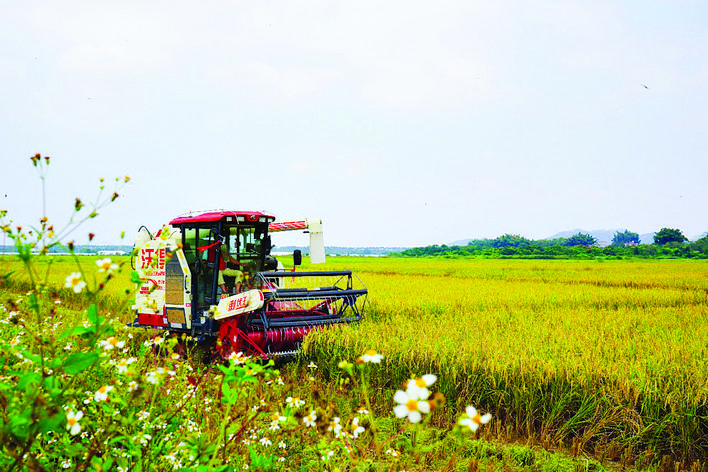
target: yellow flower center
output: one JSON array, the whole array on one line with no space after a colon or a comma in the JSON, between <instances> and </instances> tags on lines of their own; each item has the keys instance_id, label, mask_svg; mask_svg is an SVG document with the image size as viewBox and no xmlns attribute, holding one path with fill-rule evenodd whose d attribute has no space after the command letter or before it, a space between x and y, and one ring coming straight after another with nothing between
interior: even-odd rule
<instances>
[{"instance_id":1,"label":"yellow flower center","mask_svg":"<svg viewBox=\"0 0 708 472\"><path fill-rule=\"evenodd\" d=\"M423 388L427 386L427 384L423 378L421 377L419 377L415 379L416 386L420 388Z\"/></svg>"},{"instance_id":2,"label":"yellow flower center","mask_svg":"<svg viewBox=\"0 0 708 472\"><path fill-rule=\"evenodd\" d=\"M103 386L98 389L98 392L102 394L106 393L107 389L107 386Z\"/></svg>"},{"instance_id":3,"label":"yellow flower center","mask_svg":"<svg viewBox=\"0 0 708 472\"><path fill-rule=\"evenodd\" d=\"M78 422L75 418L71 417L73 418L68 418L67 422L69 426L73 426L74 425Z\"/></svg>"},{"instance_id":4,"label":"yellow flower center","mask_svg":"<svg viewBox=\"0 0 708 472\"><path fill-rule=\"evenodd\" d=\"M418 404L417 400L413 399L409 399L405 404L408 410L411 411L417 411L418 409Z\"/></svg>"},{"instance_id":5,"label":"yellow flower center","mask_svg":"<svg viewBox=\"0 0 708 472\"><path fill-rule=\"evenodd\" d=\"M80 282L80 278L78 277L73 277L71 280L71 284L74 286L79 284Z\"/></svg>"},{"instance_id":6,"label":"yellow flower center","mask_svg":"<svg viewBox=\"0 0 708 472\"><path fill-rule=\"evenodd\" d=\"M371 349L365 351L365 354L369 356L374 356L378 353L375 350Z\"/></svg>"},{"instance_id":7,"label":"yellow flower center","mask_svg":"<svg viewBox=\"0 0 708 472\"><path fill-rule=\"evenodd\" d=\"M481 426L482 425L481 416L478 412L474 417L471 418L472 421L477 424Z\"/></svg>"}]
</instances>

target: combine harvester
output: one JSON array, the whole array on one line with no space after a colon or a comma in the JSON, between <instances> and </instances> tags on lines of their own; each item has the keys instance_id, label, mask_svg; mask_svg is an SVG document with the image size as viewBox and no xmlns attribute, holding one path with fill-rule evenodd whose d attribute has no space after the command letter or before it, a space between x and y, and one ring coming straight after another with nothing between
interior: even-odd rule
<instances>
[{"instance_id":1,"label":"combine harvester","mask_svg":"<svg viewBox=\"0 0 708 472\"><path fill-rule=\"evenodd\" d=\"M280 262L270 254L272 246L270 233L283 231L308 230L310 237L310 263L323 263L325 259L321 220L315 219L276 223L274 217L259 212L239 211L216 211L175 218L153 236L143 225L138 231L132 263L140 278L135 300L136 321L130 326L159 329L174 333L184 333L200 341L216 339L220 353L225 357L234 352L250 352L263 358L297 353L303 337L310 331L334 324L355 322L361 319L368 292L359 279L349 271L307 271L285 270ZM294 266L302 264L300 250L293 252Z\"/></svg>"}]
</instances>

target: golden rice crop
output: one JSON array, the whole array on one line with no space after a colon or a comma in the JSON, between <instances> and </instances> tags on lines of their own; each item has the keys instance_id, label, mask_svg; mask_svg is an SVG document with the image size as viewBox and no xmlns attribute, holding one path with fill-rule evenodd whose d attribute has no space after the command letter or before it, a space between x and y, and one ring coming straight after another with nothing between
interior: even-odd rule
<instances>
[{"instance_id":1,"label":"golden rice crop","mask_svg":"<svg viewBox=\"0 0 708 472\"><path fill-rule=\"evenodd\" d=\"M341 356L352 356L371 346L388 357L380 375L383 382L426 371L437 373L451 403L477 402L511 423L520 433L549 434L560 443L581 436L587 447L604 443L655 451L686 459L708 457L705 433L708 422L708 263L696 261L534 261L409 259L330 260L330 266L354 266L370 291L370 314L358 325L318 333L308 340L307 349L323 365Z\"/></svg>"}]
</instances>

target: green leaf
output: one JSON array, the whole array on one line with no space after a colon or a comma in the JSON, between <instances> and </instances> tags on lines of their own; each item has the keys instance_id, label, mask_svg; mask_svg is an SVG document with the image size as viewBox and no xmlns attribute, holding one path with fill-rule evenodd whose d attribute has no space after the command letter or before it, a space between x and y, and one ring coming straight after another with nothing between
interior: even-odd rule
<instances>
[{"instance_id":1,"label":"green leaf","mask_svg":"<svg viewBox=\"0 0 708 472\"><path fill-rule=\"evenodd\" d=\"M231 389L231 388L227 382L223 382L221 386L222 396L221 402L224 404L234 404L238 396L237 391Z\"/></svg>"},{"instance_id":2,"label":"green leaf","mask_svg":"<svg viewBox=\"0 0 708 472\"><path fill-rule=\"evenodd\" d=\"M32 292L29 297L29 306L31 310L36 312L39 311L39 302L37 297L35 293L33 292Z\"/></svg>"},{"instance_id":3,"label":"green leaf","mask_svg":"<svg viewBox=\"0 0 708 472\"><path fill-rule=\"evenodd\" d=\"M31 250L32 246L29 244L17 244L18 256L23 262L28 263L32 256Z\"/></svg>"},{"instance_id":4,"label":"green leaf","mask_svg":"<svg viewBox=\"0 0 708 472\"><path fill-rule=\"evenodd\" d=\"M42 377L41 375L35 372L28 372L21 376L18 383L18 387L23 390L28 391L34 388L34 386L40 384Z\"/></svg>"},{"instance_id":5,"label":"green leaf","mask_svg":"<svg viewBox=\"0 0 708 472\"><path fill-rule=\"evenodd\" d=\"M69 457L76 457L83 454L85 451L85 445L79 443L77 444L71 444L65 447L63 455Z\"/></svg>"},{"instance_id":6,"label":"green leaf","mask_svg":"<svg viewBox=\"0 0 708 472\"><path fill-rule=\"evenodd\" d=\"M10 429L12 434L19 438L23 440L27 440L29 436L29 429L31 423L29 418L21 415L17 415L10 418Z\"/></svg>"},{"instance_id":7,"label":"green leaf","mask_svg":"<svg viewBox=\"0 0 708 472\"><path fill-rule=\"evenodd\" d=\"M222 466L214 468L214 472L234 472L235 470L235 468L233 466L229 465L222 465Z\"/></svg>"},{"instance_id":8,"label":"green leaf","mask_svg":"<svg viewBox=\"0 0 708 472\"><path fill-rule=\"evenodd\" d=\"M50 392L61 387L57 377L53 375L44 378L42 382L42 387L43 387L45 391Z\"/></svg>"},{"instance_id":9,"label":"green leaf","mask_svg":"<svg viewBox=\"0 0 708 472\"><path fill-rule=\"evenodd\" d=\"M139 276L138 272L133 270L131 273L131 282L137 284L143 283L142 282Z\"/></svg>"},{"instance_id":10,"label":"green leaf","mask_svg":"<svg viewBox=\"0 0 708 472\"><path fill-rule=\"evenodd\" d=\"M91 352L89 353L74 353L69 356L64 363L64 370L67 374L74 375L79 373L85 370L95 363L99 359L99 354Z\"/></svg>"},{"instance_id":11,"label":"green leaf","mask_svg":"<svg viewBox=\"0 0 708 472\"><path fill-rule=\"evenodd\" d=\"M39 423L39 432L44 433L58 430L65 419L65 415L63 413L59 413L49 417L41 419Z\"/></svg>"},{"instance_id":12,"label":"green leaf","mask_svg":"<svg viewBox=\"0 0 708 472\"><path fill-rule=\"evenodd\" d=\"M69 328L62 331L57 337L57 341L60 341L69 336L71 336L76 334L80 334L82 333L77 333L78 328L81 328L86 329L82 327L75 327L73 328Z\"/></svg>"},{"instance_id":13,"label":"green leaf","mask_svg":"<svg viewBox=\"0 0 708 472\"><path fill-rule=\"evenodd\" d=\"M254 470L272 470L275 459L275 457L270 455L261 455L254 450L250 445L249 447L249 452L251 460L251 468Z\"/></svg>"},{"instance_id":14,"label":"green leaf","mask_svg":"<svg viewBox=\"0 0 708 472\"><path fill-rule=\"evenodd\" d=\"M78 335L85 339L87 339L93 335L96 331L95 326L83 327L85 326L75 326L70 332L71 335Z\"/></svg>"},{"instance_id":15,"label":"green leaf","mask_svg":"<svg viewBox=\"0 0 708 472\"><path fill-rule=\"evenodd\" d=\"M95 304L93 304L89 306L87 313L88 319L91 323L91 324L96 325L100 324L97 307Z\"/></svg>"},{"instance_id":16,"label":"green leaf","mask_svg":"<svg viewBox=\"0 0 708 472\"><path fill-rule=\"evenodd\" d=\"M102 457L94 456L91 461L91 464L94 470L102 471L103 470L111 470L114 462L113 458L107 457Z\"/></svg>"},{"instance_id":17,"label":"green leaf","mask_svg":"<svg viewBox=\"0 0 708 472\"><path fill-rule=\"evenodd\" d=\"M31 363L35 364L39 364L41 361L41 357L29 351L24 349L18 349L17 354L19 354L20 358L28 359ZM22 366L18 366L16 367L20 367Z\"/></svg>"},{"instance_id":18,"label":"green leaf","mask_svg":"<svg viewBox=\"0 0 708 472\"><path fill-rule=\"evenodd\" d=\"M98 331L98 335L99 334L103 336L110 336L115 334L115 330L113 326L109 323L103 323ZM100 317L99 319L102 324L105 320L105 317Z\"/></svg>"},{"instance_id":19,"label":"green leaf","mask_svg":"<svg viewBox=\"0 0 708 472\"><path fill-rule=\"evenodd\" d=\"M196 472L234 472L235 470L233 466L229 465L224 465L215 467L208 465L200 465L196 468ZM191 469L184 468L180 471L195 470Z\"/></svg>"}]
</instances>

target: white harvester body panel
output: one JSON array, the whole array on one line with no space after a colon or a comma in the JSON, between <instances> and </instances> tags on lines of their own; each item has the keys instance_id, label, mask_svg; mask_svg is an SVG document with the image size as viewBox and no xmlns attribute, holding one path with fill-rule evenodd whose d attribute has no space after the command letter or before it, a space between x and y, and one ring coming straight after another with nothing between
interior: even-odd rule
<instances>
[{"instance_id":1,"label":"white harvester body panel","mask_svg":"<svg viewBox=\"0 0 708 472\"><path fill-rule=\"evenodd\" d=\"M308 227L310 239L310 259L312 264L325 263L325 252L322 223L321 219L317 218L307 219L306 220Z\"/></svg>"},{"instance_id":2,"label":"white harvester body panel","mask_svg":"<svg viewBox=\"0 0 708 472\"><path fill-rule=\"evenodd\" d=\"M166 240L154 239L145 242L139 248L136 255L137 260L135 267L141 282L136 298L136 302L135 307L139 313L150 315L157 315L163 313L165 305L165 268L167 248Z\"/></svg>"},{"instance_id":3,"label":"white harvester body panel","mask_svg":"<svg viewBox=\"0 0 708 472\"><path fill-rule=\"evenodd\" d=\"M162 317L164 323L174 327L182 327L191 328L191 317L189 313L192 301L191 292L191 274L184 253L179 247L181 240L181 233L173 228L166 225L153 240L146 236L149 232L140 230L136 239L135 268L139 278L140 282L133 308L137 311L138 316L145 315L149 317Z\"/></svg>"},{"instance_id":4,"label":"white harvester body panel","mask_svg":"<svg viewBox=\"0 0 708 472\"><path fill-rule=\"evenodd\" d=\"M263 307L264 301L264 295L260 290L252 289L220 300L213 318L218 320L245 313L254 311Z\"/></svg>"}]
</instances>

